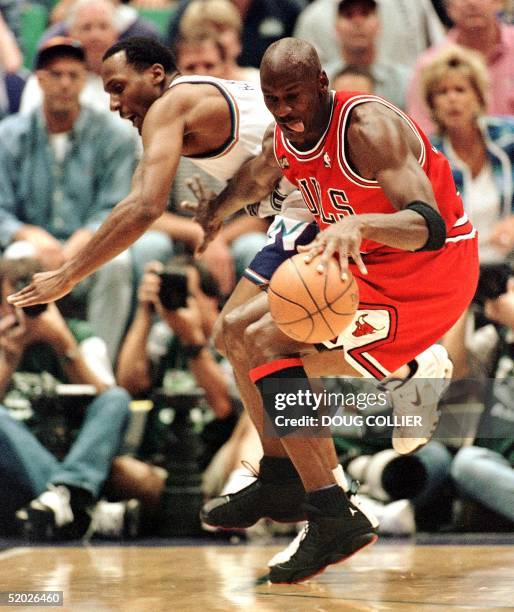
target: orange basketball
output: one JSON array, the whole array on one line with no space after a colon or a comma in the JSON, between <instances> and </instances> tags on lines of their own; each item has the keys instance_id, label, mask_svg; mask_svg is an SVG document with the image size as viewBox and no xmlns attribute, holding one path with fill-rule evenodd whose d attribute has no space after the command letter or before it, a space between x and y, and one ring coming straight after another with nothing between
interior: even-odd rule
<instances>
[{"instance_id":1,"label":"orange basketball","mask_svg":"<svg viewBox=\"0 0 514 612\"><path fill-rule=\"evenodd\" d=\"M323 342L335 338L351 323L359 303L358 286L350 270L346 282L341 279L339 265L335 258L331 259L324 275L316 271L317 257L308 264L304 262L305 254L297 254L282 263L272 276L269 286L269 303L270 311L276 324L286 335L300 342L313 343Z\"/></svg>"}]
</instances>

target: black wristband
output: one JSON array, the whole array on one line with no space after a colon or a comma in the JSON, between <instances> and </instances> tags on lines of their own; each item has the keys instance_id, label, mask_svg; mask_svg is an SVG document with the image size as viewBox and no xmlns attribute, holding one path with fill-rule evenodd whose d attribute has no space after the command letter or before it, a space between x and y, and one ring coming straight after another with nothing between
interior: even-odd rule
<instances>
[{"instance_id":1,"label":"black wristband","mask_svg":"<svg viewBox=\"0 0 514 612\"><path fill-rule=\"evenodd\" d=\"M439 212L425 202L419 201L414 201L407 205L406 208L415 211L423 217L426 223L429 235L427 241L424 246L416 250L416 252L429 251L435 251L439 250L445 245L446 237L446 226L444 221Z\"/></svg>"},{"instance_id":2,"label":"black wristband","mask_svg":"<svg viewBox=\"0 0 514 612\"><path fill-rule=\"evenodd\" d=\"M191 345L187 345L182 347L182 353L186 359L193 359L197 357L206 346L205 344L193 344Z\"/></svg>"}]
</instances>

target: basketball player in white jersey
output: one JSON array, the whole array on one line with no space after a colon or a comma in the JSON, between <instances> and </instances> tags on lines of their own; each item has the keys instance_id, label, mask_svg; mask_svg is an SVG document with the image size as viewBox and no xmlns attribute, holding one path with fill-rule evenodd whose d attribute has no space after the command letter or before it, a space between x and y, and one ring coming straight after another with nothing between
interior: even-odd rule
<instances>
[{"instance_id":1,"label":"basketball player in white jersey","mask_svg":"<svg viewBox=\"0 0 514 612\"><path fill-rule=\"evenodd\" d=\"M180 157L187 156L211 175L220 180L228 181L244 162L256 156L261 150L263 136L272 119L264 104L260 90L245 82L226 81L210 77L180 77L171 52L161 44L148 39L132 38L117 43L105 53L102 74L105 89L109 93L111 110L130 120L142 135L144 155L134 175L131 192L114 209L85 248L59 269L35 275L30 285L10 298L17 307L57 300L70 291L74 285L133 243L164 211ZM278 439L271 438L265 441L265 457L260 467L260 478L256 483L257 497L284 501L278 506L271 507L266 516L284 521L295 521L306 517L301 504L304 491L296 470L285 454ZM299 243L310 243L314 238L302 199L292 196L287 218L281 218L274 222L271 239L279 248L293 251ZM239 284L226 306L225 312L255 297L261 291L254 280L267 271L257 269ZM344 480L331 439L320 439L327 460L342 485ZM270 212L285 198L279 196L270 198ZM286 234L286 244L275 240L276 234ZM261 258L268 267L271 255Z\"/></svg>"}]
</instances>

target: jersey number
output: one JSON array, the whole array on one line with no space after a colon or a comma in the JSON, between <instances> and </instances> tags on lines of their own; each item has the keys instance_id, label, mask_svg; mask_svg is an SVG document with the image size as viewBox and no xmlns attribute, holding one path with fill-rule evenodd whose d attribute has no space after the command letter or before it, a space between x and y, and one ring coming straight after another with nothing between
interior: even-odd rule
<instances>
[{"instance_id":1,"label":"jersey number","mask_svg":"<svg viewBox=\"0 0 514 612\"><path fill-rule=\"evenodd\" d=\"M333 211L325 211L322 202L321 188L318 181L311 176L309 179L299 179L298 184L304 200L307 206L312 214L319 217L324 223L329 224L333 223L342 219L346 216L355 214L355 210L350 206L345 191L329 188L328 194Z\"/></svg>"}]
</instances>

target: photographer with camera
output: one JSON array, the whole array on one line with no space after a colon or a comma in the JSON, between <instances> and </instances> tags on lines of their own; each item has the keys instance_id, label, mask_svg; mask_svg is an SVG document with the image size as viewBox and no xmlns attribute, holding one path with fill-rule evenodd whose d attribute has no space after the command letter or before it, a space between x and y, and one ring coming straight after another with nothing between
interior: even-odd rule
<instances>
[{"instance_id":1,"label":"photographer with camera","mask_svg":"<svg viewBox=\"0 0 514 612\"><path fill-rule=\"evenodd\" d=\"M115 386L104 341L89 334L86 323L63 319L55 303L24 310L15 308L6 302L7 295L41 269L35 259L0 260L1 303L0 308L0 398L7 407L0 407L0 486L3 502L0 507L0 531L13 534L16 521L23 534L32 540L70 539L83 536L90 526L92 510L110 473L112 461L121 446L129 416L129 394ZM61 411L73 413L63 415L79 425L78 434L62 458L55 455L56 448L46 448L16 414L14 407L29 385L23 384L24 379L38 382L46 412L40 414L42 440L53 439L49 431L54 416ZM86 385L72 401L59 394L58 387L48 388L48 379L75 385L63 388L77 390L76 385ZM25 398L30 401L29 412L37 416L38 408L33 397Z\"/></svg>"},{"instance_id":2,"label":"photographer with camera","mask_svg":"<svg viewBox=\"0 0 514 612\"><path fill-rule=\"evenodd\" d=\"M165 268L159 261L148 264L138 291L138 306L133 322L128 331L119 356L117 372L117 380L134 396L144 395L163 385L167 371L189 372L194 379L193 385L203 388L207 402L217 418L222 419L228 417L233 410L229 392L229 383L221 366L216 360L209 344L213 326L219 311L219 294L217 285L211 275L189 256L178 256L171 259Z\"/></svg>"}]
</instances>

